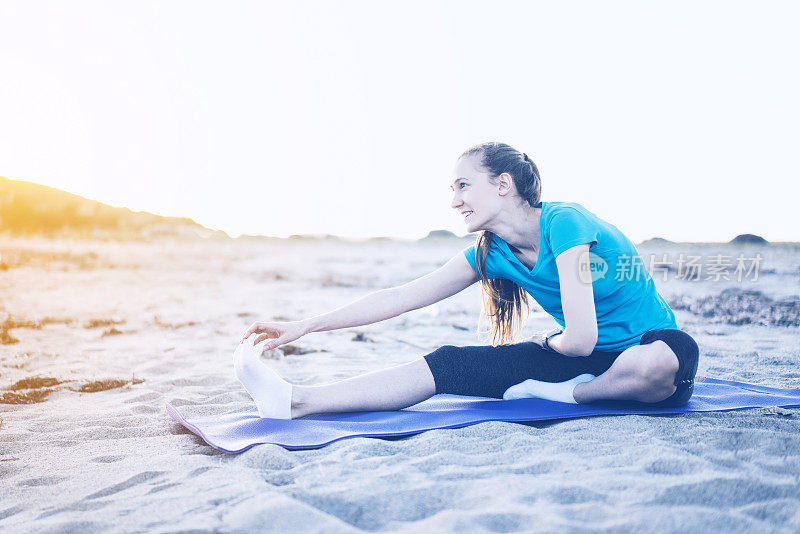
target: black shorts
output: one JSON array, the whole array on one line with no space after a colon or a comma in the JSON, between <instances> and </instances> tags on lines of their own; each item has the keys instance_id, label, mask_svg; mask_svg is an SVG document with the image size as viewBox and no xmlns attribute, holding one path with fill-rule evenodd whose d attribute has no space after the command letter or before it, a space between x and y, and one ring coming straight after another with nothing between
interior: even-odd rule
<instances>
[{"instance_id":1,"label":"black shorts","mask_svg":"<svg viewBox=\"0 0 800 534\"><path fill-rule=\"evenodd\" d=\"M443 346L424 357L434 378L437 394L443 393L494 398L501 398L508 388L527 379L533 379L548 382L563 382L586 372L597 376L609 369L621 352L609 352L595 351L586 357L573 357L548 351L532 341L514 344L495 346ZM664 341L678 355L679 367L675 380L676 391L667 399L654 403L628 402L656 407L669 407L684 405L691 397L699 359L699 349L693 338L683 331L675 329L650 330L642 336L640 344L645 345L658 340Z\"/></svg>"},{"instance_id":2,"label":"black shorts","mask_svg":"<svg viewBox=\"0 0 800 534\"><path fill-rule=\"evenodd\" d=\"M688 402L693 393L694 382L699 362L699 349L697 343L689 334L677 329L661 329L646 332L640 341L640 345L645 345L657 340L662 340L671 348L678 358L679 366L674 382L677 389L669 398L653 403L639 403L654 407L671 407L682 406Z\"/></svg>"}]
</instances>

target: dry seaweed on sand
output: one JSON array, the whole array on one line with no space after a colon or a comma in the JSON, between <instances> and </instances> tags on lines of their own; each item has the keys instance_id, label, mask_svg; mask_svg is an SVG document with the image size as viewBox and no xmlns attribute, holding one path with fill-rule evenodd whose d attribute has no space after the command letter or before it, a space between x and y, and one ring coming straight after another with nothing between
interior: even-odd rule
<instances>
[{"instance_id":1,"label":"dry seaweed on sand","mask_svg":"<svg viewBox=\"0 0 800 534\"><path fill-rule=\"evenodd\" d=\"M195 326L197 323L193 321L183 322L185 323L170 323L162 321L158 316L154 316L153 323L157 326L167 329L176 329L189 326Z\"/></svg>"},{"instance_id":2,"label":"dry seaweed on sand","mask_svg":"<svg viewBox=\"0 0 800 534\"><path fill-rule=\"evenodd\" d=\"M706 318L712 323L725 323L735 325L751 324L773 326L800 327L800 297L791 297L780 300L774 300L757 290L744 290L736 288L729 288L716 295L702 297L676 296L670 300L670 306L679 310L686 310Z\"/></svg>"},{"instance_id":3,"label":"dry seaweed on sand","mask_svg":"<svg viewBox=\"0 0 800 534\"><path fill-rule=\"evenodd\" d=\"M120 335L124 333L118 329L114 327L111 328L103 332L104 333L100 336L103 337L115 335Z\"/></svg>"},{"instance_id":4,"label":"dry seaweed on sand","mask_svg":"<svg viewBox=\"0 0 800 534\"><path fill-rule=\"evenodd\" d=\"M31 404L44 402L49 395L56 390L53 388L46 388L42 389L25 390L21 392L6 392L0 395L0 404Z\"/></svg>"},{"instance_id":5,"label":"dry seaweed on sand","mask_svg":"<svg viewBox=\"0 0 800 534\"><path fill-rule=\"evenodd\" d=\"M11 316L7 316L0 325L0 344L6 345L18 343L19 339L16 338L9 333L9 330L17 328L33 328L38 329L42 327L40 323L28 320L14 320Z\"/></svg>"},{"instance_id":6,"label":"dry seaweed on sand","mask_svg":"<svg viewBox=\"0 0 800 534\"><path fill-rule=\"evenodd\" d=\"M9 386L3 394L0 394L0 404L31 404L44 402L51 393L56 390L58 385L63 383L63 381L50 377L33 376L24 378Z\"/></svg>"},{"instance_id":7,"label":"dry seaweed on sand","mask_svg":"<svg viewBox=\"0 0 800 534\"><path fill-rule=\"evenodd\" d=\"M14 390L29 389L49 387L55 386L64 382L52 377L48 377L32 376L34 377L29 377L19 380L7 388L7 390Z\"/></svg>"},{"instance_id":8,"label":"dry seaweed on sand","mask_svg":"<svg viewBox=\"0 0 800 534\"><path fill-rule=\"evenodd\" d=\"M10 335L7 330L3 329L0 332L0 344L7 345L17 343L19 342L19 340Z\"/></svg>"},{"instance_id":9,"label":"dry seaweed on sand","mask_svg":"<svg viewBox=\"0 0 800 534\"><path fill-rule=\"evenodd\" d=\"M352 341L361 342L367 342L376 343L376 341L368 336L362 332L359 332L353 336Z\"/></svg>"},{"instance_id":10,"label":"dry seaweed on sand","mask_svg":"<svg viewBox=\"0 0 800 534\"><path fill-rule=\"evenodd\" d=\"M39 329L48 324L60 323L63 324L70 324L74 321L71 319L61 319L49 317L35 320L25 319L14 319L9 314L0 325L0 344L13 344L20 341L10 334L8 330L22 328Z\"/></svg>"},{"instance_id":11,"label":"dry seaweed on sand","mask_svg":"<svg viewBox=\"0 0 800 534\"><path fill-rule=\"evenodd\" d=\"M41 321L36 321L25 319L14 319L9 315L3 322L0 326L0 329L5 330L13 329L18 328L24 328L41 329L44 323Z\"/></svg>"},{"instance_id":12,"label":"dry seaweed on sand","mask_svg":"<svg viewBox=\"0 0 800 534\"><path fill-rule=\"evenodd\" d=\"M301 355L311 353L322 352L326 352L328 351L317 349L313 349L300 347L295 345L288 344L280 347L284 355Z\"/></svg>"},{"instance_id":13,"label":"dry seaweed on sand","mask_svg":"<svg viewBox=\"0 0 800 534\"><path fill-rule=\"evenodd\" d=\"M109 379L101 380L97 380L85 383L77 388L70 388L70 390L83 393L87 393L103 391L141 383L145 380L132 378L131 380Z\"/></svg>"},{"instance_id":14,"label":"dry seaweed on sand","mask_svg":"<svg viewBox=\"0 0 800 534\"><path fill-rule=\"evenodd\" d=\"M24 378L7 387L5 392L0 395L0 404L31 404L44 402L49 395L65 384L73 382L75 380L61 380L51 377L32 376ZM107 379L88 381L76 387L70 387L69 390L81 393L93 393L143 383L144 379L137 379L133 375L130 380L116 379Z\"/></svg>"},{"instance_id":15,"label":"dry seaweed on sand","mask_svg":"<svg viewBox=\"0 0 800 534\"><path fill-rule=\"evenodd\" d=\"M101 319L92 319L84 323L83 327L88 329L107 326L111 326L119 324L124 324L126 320Z\"/></svg>"}]
</instances>

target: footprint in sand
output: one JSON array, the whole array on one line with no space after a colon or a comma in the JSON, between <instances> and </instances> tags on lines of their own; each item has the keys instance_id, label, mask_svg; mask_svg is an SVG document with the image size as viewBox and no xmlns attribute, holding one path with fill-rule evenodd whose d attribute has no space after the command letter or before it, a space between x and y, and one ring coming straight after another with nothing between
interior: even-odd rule
<instances>
[{"instance_id":1,"label":"footprint in sand","mask_svg":"<svg viewBox=\"0 0 800 534\"><path fill-rule=\"evenodd\" d=\"M44 476L42 477L37 477L21 481L16 485L26 487L47 486L54 485L68 479L66 477L54 476Z\"/></svg>"},{"instance_id":2,"label":"footprint in sand","mask_svg":"<svg viewBox=\"0 0 800 534\"><path fill-rule=\"evenodd\" d=\"M167 473L164 471L145 471L129 478L121 483L115 484L87 496L82 499L84 501L104 497L118 493L135 486L163 476Z\"/></svg>"},{"instance_id":3,"label":"footprint in sand","mask_svg":"<svg viewBox=\"0 0 800 534\"><path fill-rule=\"evenodd\" d=\"M93 458L90 461L97 463L111 463L122 460L126 457L122 456L116 456L111 455L107 456L101 456Z\"/></svg>"}]
</instances>

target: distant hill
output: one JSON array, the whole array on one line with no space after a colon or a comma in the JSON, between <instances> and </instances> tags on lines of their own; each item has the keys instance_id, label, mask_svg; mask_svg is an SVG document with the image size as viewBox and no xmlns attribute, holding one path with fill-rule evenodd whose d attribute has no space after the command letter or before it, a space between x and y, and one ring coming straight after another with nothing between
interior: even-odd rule
<instances>
[{"instance_id":1,"label":"distant hill","mask_svg":"<svg viewBox=\"0 0 800 534\"><path fill-rule=\"evenodd\" d=\"M643 241L638 245L645 246L668 245L676 244L675 242L659 237L653 237L653 238Z\"/></svg>"},{"instance_id":2,"label":"distant hill","mask_svg":"<svg viewBox=\"0 0 800 534\"><path fill-rule=\"evenodd\" d=\"M739 234L728 243L740 245L747 244L763 245L770 244L767 240L760 236L752 234Z\"/></svg>"},{"instance_id":3,"label":"distant hill","mask_svg":"<svg viewBox=\"0 0 800 534\"><path fill-rule=\"evenodd\" d=\"M447 230L431 230L426 237L419 239L419 241L433 240L440 239L458 239L458 236L452 232Z\"/></svg>"},{"instance_id":4,"label":"distant hill","mask_svg":"<svg viewBox=\"0 0 800 534\"><path fill-rule=\"evenodd\" d=\"M293 240L326 240L339 241L343 239L341 237L333 234L291 234L288 239Z\"/></svg>"},{"instance_id":5,"label":"distant hill","mask_svg":"<svg viewBox=\"0 0 800 534\"><path fill-rule=\"evenodd\" d=\"M127 208L114 207L48 186L0 177L0 234L8 236L29 236L116 239L147 239L157 237L201 237L230 238L225 232L208 229L189 218L166 217L144 212L135 212Z\"/></svg>"}]
</instances>

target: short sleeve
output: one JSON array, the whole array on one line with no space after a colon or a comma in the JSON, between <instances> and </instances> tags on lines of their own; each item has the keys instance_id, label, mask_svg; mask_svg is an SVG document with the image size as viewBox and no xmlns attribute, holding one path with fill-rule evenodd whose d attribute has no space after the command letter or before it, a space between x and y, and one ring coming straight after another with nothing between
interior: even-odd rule
<instances>
[{"instance_id":1,"label":"short sleeve","mask_svg":"<svg viewBox=\"0 0 800 534\"><path fill-rule=\"evenodd\" d=\"M592 244L597 243L598 234L597 229L590 219L576 209L571 207L565 207L554 214L550 222L549 231L549 239L551 248L554 256L557 256L566 250L580 244Z\"/></svg>"},{"instance_id":2,"label":"short sleeve","mask_svg":"<svg viewBox=\"0 0 800 534\"><path fill-rule=\"evenodd\" d=\"M465 248L463 252L467 260L474 271L478 275L475 258L475 245Z\"/></svg>"}]
</instances>

